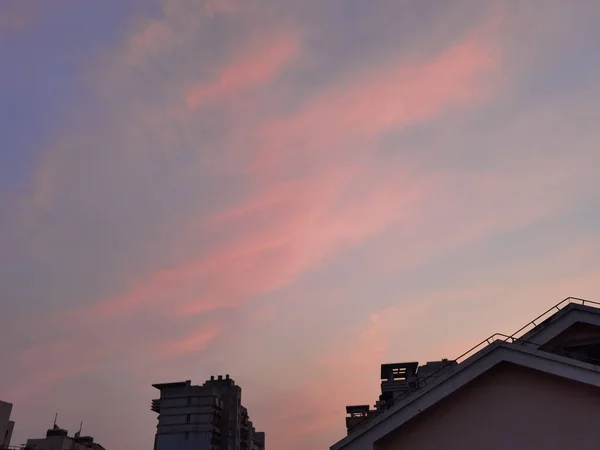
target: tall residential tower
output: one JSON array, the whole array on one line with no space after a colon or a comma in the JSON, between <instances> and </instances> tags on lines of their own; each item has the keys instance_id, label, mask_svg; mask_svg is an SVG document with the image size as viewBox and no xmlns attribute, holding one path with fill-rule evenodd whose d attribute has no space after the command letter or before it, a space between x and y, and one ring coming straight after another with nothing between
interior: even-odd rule
<instances>
[{"instance_id":1,"label":"tall residential tower","mask_svg":"<svg viewBox=\"0 0 600 450\"><path fill-rule=\"evenodd\" d=\"M152 385L160 391L160 398L152 401L152 410L159 414L154 450L265 450L265 435L255 431L247 410L241 403L241 389L227 374L224 379L223 376L213 377L200 386L193 386L190 381L158 384Z\"/></svg>"}]
</instances>

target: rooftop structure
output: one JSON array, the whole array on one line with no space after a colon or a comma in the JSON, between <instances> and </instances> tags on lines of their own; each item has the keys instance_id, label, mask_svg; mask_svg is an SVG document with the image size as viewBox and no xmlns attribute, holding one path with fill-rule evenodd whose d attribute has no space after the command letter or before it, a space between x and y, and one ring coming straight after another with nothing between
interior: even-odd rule
<instances>
[{"instance_id":1,"label":"rooftop structure","mask_svg":"<svg viewBox=\"0 0 600 450\"><path fill-rule=\"evenodd\" d=\"M346 421L348 436L332 446L331 450L384 450L402 448L445 448L449 445L466 450L484 448L492 450L509 448L518 450L535 448L557 450L570 447L575 441L579 449L598 449L597 431L600 421L600 303L574 298L566 298L511 335L494 334L455 359L430 362L421 366L414 362L382 365L381 382L382 393L373 410L368 405L348 406Z\"/></svg>"},{"instance_id":2,"label":"rooftop structure","mask_svg":"<svg viewBox=\"0 0 600 450\"><path fill-rule=\"evenodd\" d=\"M104 450L103 446L95 442L93 437L89 436L81 436L81 429L72 437L68 436L68 431L57 426L55 421L54 426L46 431L46 438L28 439L24 450Z\"/></svg>"}]
</instances>

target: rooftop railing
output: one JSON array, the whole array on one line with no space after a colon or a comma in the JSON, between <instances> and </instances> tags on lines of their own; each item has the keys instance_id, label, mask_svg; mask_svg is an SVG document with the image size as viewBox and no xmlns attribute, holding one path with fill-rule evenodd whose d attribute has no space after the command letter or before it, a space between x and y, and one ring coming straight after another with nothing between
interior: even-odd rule
<instances>
[{"instance_id":1,"label":"rooftop railing","mask_svg":"<svg viewBox=\"0 0 600 450\"><path fill-rule=\"evenodd\" d=\"M449 360L448 364L444 365L439 369L423 379L419 379L419 384L427 385L427 382L430 381L451 365L458 364L465 360L480 350L498 340L511 343L518 342L540 346L537 344L524 340L523 336L564 308L570 304L591 305L600 308L600 302L574 297L567 297L544 312L526 324L511 335L507 335L500 333L495 333L477 344L453 360Z\"/></svg>"}]
</instances>

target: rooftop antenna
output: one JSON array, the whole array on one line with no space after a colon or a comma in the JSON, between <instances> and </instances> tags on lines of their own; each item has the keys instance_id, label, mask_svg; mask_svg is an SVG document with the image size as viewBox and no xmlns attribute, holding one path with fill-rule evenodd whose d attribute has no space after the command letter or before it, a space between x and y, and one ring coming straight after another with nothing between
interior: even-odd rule
<instances>
[{"instance_id":1,"label":"rooftop antenna","mask_svg":"<svg viewBox=\"0 0 600 450\"><path fill-rule=\"evenodd\" d=\"M56 412L54 421L53 425L53 429L55 430L58 429L57 424L57 420L58 412L57 414Z\"/></svg>"},{"instance_id":2,"label":"rooftop antenna","mask_svg":"<svg viewBox=\"0 0 600 450\"><path fill-rule=\"evenodd\" d=\"M74 435L75 438L79 438L81 434L82 429L82 425L83 423L81 420L80 425L80 427L78 432Z\"/></svg>"}]
</instances>

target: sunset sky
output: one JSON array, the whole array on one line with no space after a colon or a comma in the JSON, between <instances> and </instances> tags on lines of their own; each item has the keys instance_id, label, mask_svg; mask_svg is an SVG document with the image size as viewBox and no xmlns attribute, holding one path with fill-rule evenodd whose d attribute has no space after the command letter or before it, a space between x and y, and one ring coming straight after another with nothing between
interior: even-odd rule
<instances>
[{"instance_id":1,"label":"sunset sky","mask_svg":"<svg viewBox=\"0 0 600 450\"><path fill-rule=\"evenodd\" d=\"M199 384L212 375L229 374L242 386L243 399L257 428L266 431L268 450L325 449L345 435L345 405L376 402L380 363L453 358L494 332L510 333L568 295L600 300L600 2L593 0L482 1L478 0L1 0L0 13L0 399L14 403L14 446L44 435L58 411L60 425L73 433L79 425L109 450L144 450L152 447L157 419L149 404L158 394L151 383L190 379Z\"/></svg>"}]
</instances>

